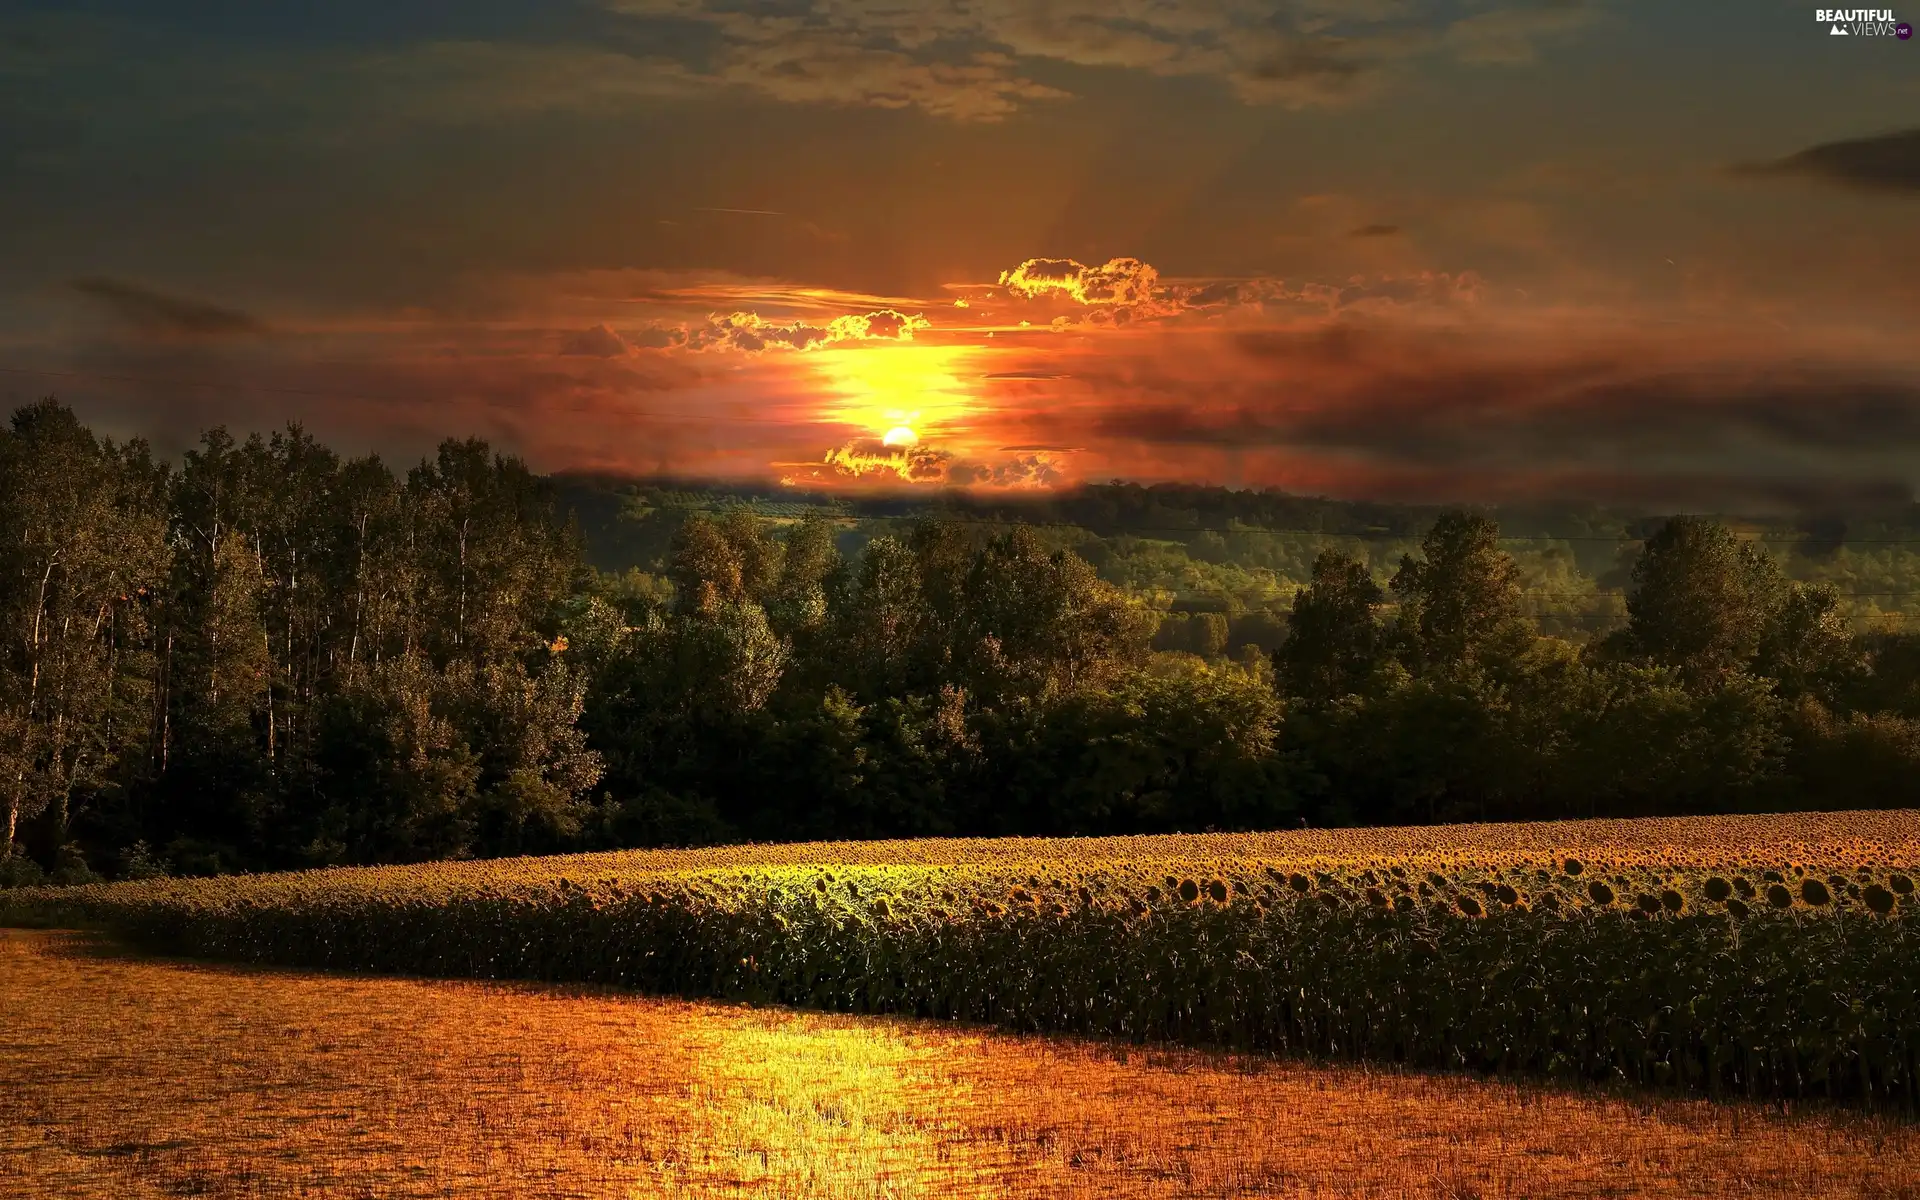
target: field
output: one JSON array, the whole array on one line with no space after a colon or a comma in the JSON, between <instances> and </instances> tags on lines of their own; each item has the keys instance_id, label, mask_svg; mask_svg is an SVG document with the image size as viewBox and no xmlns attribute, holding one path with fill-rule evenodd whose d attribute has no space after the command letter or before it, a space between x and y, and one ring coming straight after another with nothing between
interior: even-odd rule
<instances>
[{"instance_id":1,"label":"field","mask_svg":"<svg viewBox=\"0 0 1920 1200\"><path fill-rule=\"evenodd\" d=\"M657 993L968 1021L1002 1027L1432 1068L1596 1081L1724 1096L1855 1101L1870 1107L1915 1108L1920 1024L1920 930L1912 877L1920 852L1920 813L1896 812L1110 839L851 843L508 860L206 880L175 880L0 895L0 922L105 928L152 949L252 962L445 976L595 982Z\"/></svg>"},{"instance_id":2,"label":"field","mask_svg":"<svg viewBox=\"0 0 1920 1200\"><path fill-rule=\"evenodd\" d=\"M1370 1196L1422 1197L1743 1196L1891 1197L1920 1195L1920 1134L1909 1124L1854 1112L1616 1096L1580 1089L1000 1034L953 1024L654 999L581 988L334 976L133 958L68 934L0 932L0 1195L23 1197L580 1197L989 1197Z\"/></svg>"}]
</instances>

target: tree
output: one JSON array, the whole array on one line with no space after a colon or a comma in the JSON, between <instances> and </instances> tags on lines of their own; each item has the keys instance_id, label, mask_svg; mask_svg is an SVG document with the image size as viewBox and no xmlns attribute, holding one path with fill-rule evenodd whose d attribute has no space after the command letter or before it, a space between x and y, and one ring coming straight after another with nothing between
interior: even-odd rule
<instances>
[{"instance_id":1,"label":"tree","mask_svg":"<svg viewBox=\"0 0 1920 1200\"><path fill-rule=\"evenodd\" d=\"M53 848L65 845L75 794L104 785L123 752L143 743L148 730L149 606L168 559L160 514L165 472L152 464L144 444L100 442L64 407L50 400L18 410L0 441L0 683L0 791L5 793L5 827L0 832L0 859L10 856L22 822L48 810Z\"/></svg>"},{"instance_id":2,"label":"tree","mask_svg":"<svg viewBox=\"0 0 1920 1200\"><path fill-rule=\"evenodd\" d=\"M1376 611L1385 596L1364 564L1330 549L1317 555L1310 584L1295 593L1286 639L1274 656L1279 681L1286 694L1321 704L1362 690L1380 664L1383 647L1382 629Z\"/></svg>"},{"instance_id":3,"label":"tree","mask_svg":"<svg viewBox=\"0 0 1920 1200\"><path fill-rule=\"evenodd\" d=\"M838 675L856 695L875 700L922 687L945 671L945 663L934 659L932 619L922 587L922 564L912 548L897 538L882 536L869 542L838 612L830 617L834 632L831 641L839 659Z\"/></svg>"},{"instance_id":4,"label":"tree","mask_svg":"<svg viewBox=\"0 0 1920 1200\"><path fill-rule=\"evenodd\" d=\"M808 517L788 531L779 557L780 569L777 582L770 588L766 606L772 627L783 637L809 637L819 631L826 622L831 596L844 584L845 566L835 545L833 525L816 515Z\"/></svg>"},{"instance_id":5,"label":"tree","mask_svg":"<svg viewBox=\"0 0 1920 1200\"><path fill-rule=\"evenodd\" d=\"M1779 778L1788 745L1783 722L1786 714L1769 681L1739 671L1721 675L1709 687L1688 679L1676 668L1627 663L1607 665L1599 670L1593 706L1572 718L1568 759L1569 793L1583 795L1588 815L1604 814L1629 816L1737 810L1752 803Z\"/></svg>"},{"instance_id":6,"label":"tree","mask_svg":"<svg viewBox=\"0 0 1920 1200\"><path fill-rule=\"evenodd\" d=\"M483 767L447 709L443 678L417 651L386 659L376 666L355 670L323 705L315 750L321 793L328 805L304 846L308 860L323 864L340 858L359 863L398 862L471 856L474 846L474 815Z\"/></svg>"},{"instance_id":7,"label":"tree","mask_svg":"<svg viewBox=\"0 0 1920 1200\"><path fill-rule=\"evenodd\" d=\"M1127 675L1110 689L1088 690L979 712L974 724L981 745L975 829L992 833L1096 834L1274 826L1295 811L1289 765L1278 752L1282 705L1267 680L1238 666L1190 661L1192 669Z\"/></svg>"},{"instance_id":8,"label":"tree","mask_svg":"<svg viewBox=\"0 0 1920 1200\"><path fill-rule=\"evenodd\" d=\"M1754 671L1775 681L1777 691L1787 699L1811 694L1830 703L1866 671L1866 661L1847 626L1838 594L1830 584L1796 584L1789 584L1756 646Z\"/></svg>"},{"instance_id":9,"label":"tree","mask_svg":"<svg viewBox=\"0 0 1920 1200\"><path fill-rule=\"evenodd\" d=\"M1789 719L1791 741L1787 768L1798 786L1798 803L1817 808L1858 808L1869 799L1879 807L1920 807L1920 719L1889 712L1835 714L1812 695L1803 695L1792 709Z\"/></svg>"},{"instance_id":10,"label":"tree","mask_svg":"<svg viewBox=\"0 0 1920 1200\"><path fill-rule=\"evenodd\" d=\"M519 459L495 454L485 442L447 440L435 457L410 471L406 486L420 591L413 601L419 610L439 614L437 619L419 621L429 658L438 665L459 657L479 666L533 651L546 641L557 604L579 583L580 552L577 533L555 520L550 484L531 473Z\"/></svg>"},{"instance_id":11,"label":"tree","mask_svg":"<svg viewBox=\"0 0 1920 1200\"><path fill-rule=\"evenodd\" d=\"M1420 559L1404 556L1391 584L1402 603L1400 626L1409 643L1410 668L1453 667L1475 658L1497 645L1527 636L1520 610L1520 570L1511 557L1498 548L1498 525L1484 516L1454 511L1438 518L1422 539Z\"/></svg>"},{"instance_id":12,"label":"tree","mask_svg":"<svg viewBox=\"0 0 1920 1200\"><path fill-rule=\"evenodd\" d=\"M990 539L976 555L965 577L960 620L951 644L963 686L982 700L1014 695L1035 698L1102 684L1128 665L1137 663L1147 650L1157 618L1099 579L1089 564L1067 549L1048 553L1032 530L1022 527Z\"/></svg>"},{"instance_id":13,"label":"tree","mask_svg":"<svg viewBox=\"0 0 1920 1200\"><path fill-rule=\"evenodd\" d=\"M1628 599L1629 621L1620 643L1629 652L1657 665L1674 668L1692 683L1707 685L1749 665L1757 654L1762 638L1779 614L1786 590L1776 566L1761 549L1736 537L1725 525L1701 517L1679 516L1669 520L1647 542L1633 568Z\"/></svg>"},{"instance_id":14,"label":"tree","mask_svg":"<svg viewBox=\"0 0 1920 1200\"><path fill-rule=\"evenodd\" d=\"M515 661L499 662L477 669L458 663L445 674L443 704L464 741L474 749L478 769L470 813L475 852L485 855L551 853L567 848L580 833L589 809L583 795L602 778L602 758L588 746L578 723L584 707L586 681L557 654L536 672Z\"/></svg>"}]
</instances>

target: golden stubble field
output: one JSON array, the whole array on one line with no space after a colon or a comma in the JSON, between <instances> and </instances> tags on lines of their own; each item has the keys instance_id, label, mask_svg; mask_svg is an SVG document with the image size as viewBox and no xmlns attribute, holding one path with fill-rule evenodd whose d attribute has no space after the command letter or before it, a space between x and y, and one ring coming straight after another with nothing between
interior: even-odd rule
<instances>
[{"instance_id":1,"label":"golden stubble field","mask_svg":"<svg viewBox=\"0 0 1920 1200\"><path fill-rule=\"evenodd\" d=\"M600 991L267 971L139 959L76 935L0 931L0 1195L11 1197L634 1197L1717 1196L1920 1197L1920 1129L1863 1115L1612 1097L1512 1084L1009 1036L937 1024L660 1000Z\"/></svg>"}]
</instances>

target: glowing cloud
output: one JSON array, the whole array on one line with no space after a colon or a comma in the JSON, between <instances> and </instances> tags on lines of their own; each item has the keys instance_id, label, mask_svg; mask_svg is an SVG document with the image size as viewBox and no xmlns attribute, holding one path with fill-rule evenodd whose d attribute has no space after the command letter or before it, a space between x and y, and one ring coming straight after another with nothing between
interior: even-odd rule
<instances>
[{"instance_id":1,"label":"glowing cloud","mask_svg":"<svg viewBox=\"0 0 1920 1200\"><path fill-rule=\"evenodd\" d=\"M931 328L931 323L920 314L907 315L889 308L864 314L835 317L828 325L829 341L856 340L881 340L910 341L916 331Z\"/></svg>"},{"instance_id":2,"label":"glowing cloud","mask_svg":"<svg viewBox=\"0 0 1920 1200\"><path fill-rule=\"evenodd\" d=\"M1148 303L1153 299L1159 277L1156 269L1135 257L1112 258L1099 267L1092 267L1071 259L1032 258L999 276L999 285L1020 296L1032 298L1050 294L1062 294L1084 305L1136 305Z\"/></svg>"},{"instance_id":3,"label":"glowing cloud","mask_svg":"<svg viewBox=\"0 0 1920 1200\"><path fill-rule=\"evenodd\" d=\"M932 327L924 315L903 313L889 308L861 314L850 314L832 318L823 325L797 320L784 323L769 320L751 311L709 315L703 325L684 331L685 336L674 343L694 350L723 349L754 353L777 349L809 350L835 343L851 341L911 341L915 332Z\"/></svg>"},{"instance_id":4,"label":"glowing cloud","mask_svg":"<svg viewBox=\"0 0 1920 1200\"><path fill-rule=\"evenodd\" d=\"M896 446L862 439L850 442L827 453L822 462L831 474L846 479L868 479L876 477L914 484L946 483L954 457L949 451L916 445Z\"/></svg>"}]
</instances>

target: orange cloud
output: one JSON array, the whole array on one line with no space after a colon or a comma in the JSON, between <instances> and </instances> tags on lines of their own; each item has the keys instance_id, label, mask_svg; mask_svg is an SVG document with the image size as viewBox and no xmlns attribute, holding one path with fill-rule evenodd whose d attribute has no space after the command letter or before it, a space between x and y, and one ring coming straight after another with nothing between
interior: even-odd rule
<instances>
[{"instance_id":1,"label":"orange cloud","mask_svg":"<svg viewBox=\"0 0 1920 1200\"><path fill-rule=\"evenodd\" d=\"M529 292L483 318L319 324L273 320L273 338L157 338L127 320L54 367L62 394L111 432L161 438L219 423L266 429L295 418L349 451L374 447L404 460L447 433L485 435L543 468L788 480L797 486L1023 488L1111 478L1204 482L1386 498L1496 501L1548 495L1703 508L1902 498L1920 481L1920 354L1905 343L1835 326L1794 330L1720 310L1711 316L1549 308L1464 270L1318 280L1168 278L1141 259L1031 259L966 292L970 306L936 331L914 305L847 304L831 289L718 281L713 286L782 294L790 303L709 312L698 281L659 279L642 300L619 278L586 295L557 288L547 309Z\"/></svg>"},{"instance_id":2,"label":"orange cloud","mask_svg":"<svg viewBox=\"0 0 1920 1200\"><path fill-rule=\"evenodd\" d=\"M852 484L910 485L1002 489L1026 489L1052 487L1072 481L1059 450L1007 447L1025 452L997 461L967 459L949 450L927 445L893 446L871 439L856 439L828 452L819 465L797 464L780 478L788 486L844 486Z\"/></svg>"},{"instance_id":3,"label":"orange cloud","mask_svg":"<svg viewBox=\"0 0 1920 1200\"><path fill-rule=\"evenodd\" d=\"M1165 280L1154 266L1132 257L1120 257L1096 267L1065 258L1031 258L999 275L997 285L1019 301L1053 301L1078 305L1078 309L1051 317L1049 328L1120 327L1195 313L1214 314L1233 309L1325 314L1392 308L1456 309L1476 303L1483 293L1483 280L1474 272L1418 272L1394 275L1352 276L1342 282L1304 281L1296 283L1276 278L1197 280Z\"/></svg>"},{"instance_id":4,"label":"orange cloud","mask_svg":"<svg viewBox=\"0 0 1920 1200\"><path fill-rule=\"evenodd\" d=\"M806 350L839 342L876 340L911 341L915 332L932 326L922 314L905 314L889 308L862 314L836 316L819 325L799 320L787 322L770 321L750 311L710 315L702 326L684 330L685 337L674 344L695 350L721 348L755 353L774 349Z\"/></svg>"},{"instance_id":5,"label":"orange cloud","mask_svg":"<svg viewBox=\"0 0 1920 1200\"><path fill-rule=\"evenodd\" d=\"M878 478L909 483L941 483L946 481L953 456L950 452L922 445L892 446L873 439L858 439L829 451L822 460L828 474L849 480Z\"/></svg>"},{"instance_id":6,"label":"orange cloud","mask_svg":"<svg viewBox=\"0 0 1920 1200\"><path fill-rule=\"evenodd\" d=\"M1159 275L1156 269L1136 258L1112 258L1099 267L1091 267L1072 259L1033 258L1000 275L997 283L1012 293L1029 298L1058 293L1084 305L1137 305L1149 303L1153 299Z\"/></svg>"}]
</instances>

